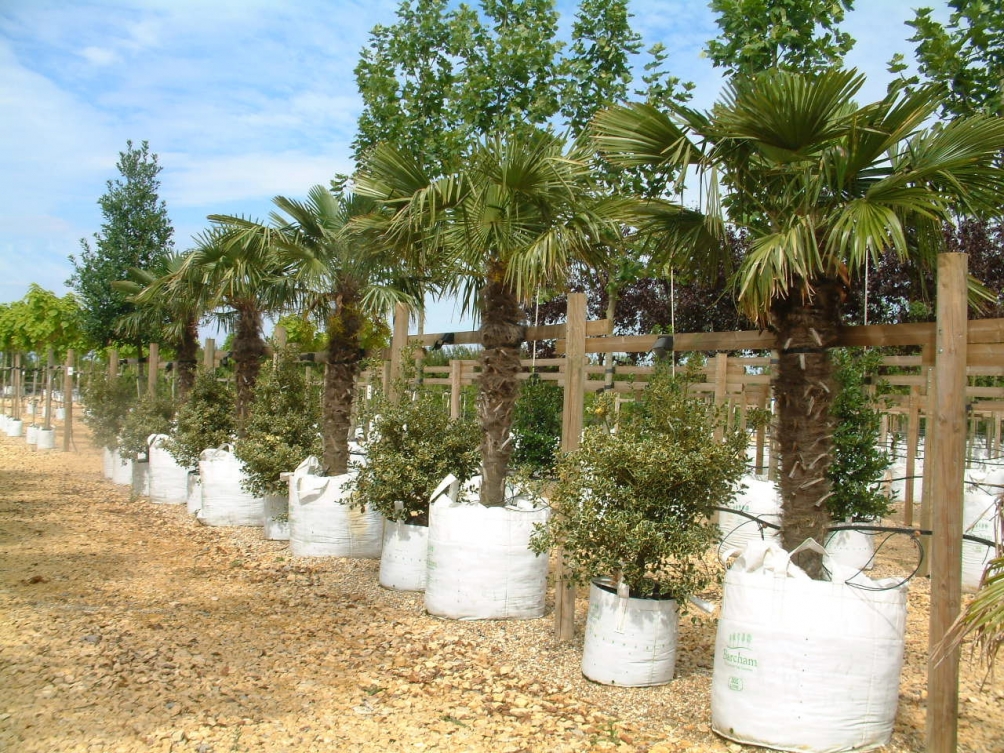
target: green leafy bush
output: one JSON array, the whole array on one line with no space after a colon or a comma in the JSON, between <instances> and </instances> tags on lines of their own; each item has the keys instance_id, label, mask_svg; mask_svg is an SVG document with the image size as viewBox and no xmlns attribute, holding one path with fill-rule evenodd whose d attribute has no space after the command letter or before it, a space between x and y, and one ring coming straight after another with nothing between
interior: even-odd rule
<instances>
[{"instance_id":1,"label":"green leafy bush","mask_svg":"<svg viewBox=\"0 0 1004 753\"><path fill-rule=\"evenodd\" d=\"M319 397L316 390L307 390L303 367L293 350L287 349L280 353L277 361L270 361L264 364L260 373L243 435L235 444L235 454L243 462L246 472L246 491L258 496L266 494L283 494L287 484L279 479L280 473L293 471L308 456L321 454L321 439L318 429L321 414Z\"/></svg>"},{"instance_id":2,"label":"green leafy bush","mask_svg":"<svg viewBox=\"0 0 1004 753\"><path fill-rule=\"evenodd\" d=\"M542 380L534 375L522 383L520 394L515 406L512 427L515 448L512 457L513 466L535 475L550 474L554 467L560 446L562 425L563 391L556 383Z\"/></svg>"},{"instance_id":3,"label":"green leafy bush","mask_svg":"<svg viewBox=\"0 0 1004 753\"><path fill-rule=\"evenodd\" d=\"M380 396L372 402L373 416L369 440L365 443L366 463L353 466L359 472L351 482L356 505L362 506L369 503L388 519L419 525L427 525L429 517L429 498L437 486L450 473L464 482L477 472L480 460L479 451L480 431L474 419L451 420L440 396L419 391L413 400L402 399L396 406ZM397 509L396 502L402 503L403 509Z\"/></svg>"},{"instance_id":4,"label":"green leafy bush","mask_svg":"<svg viewBox=\"0 0 1004 753\"><path fill-rule=\"evenodd\" d=\"M839 387L829 411L834 424L832 443L832 461L827 473L832 486L832 493L825 503L834 520L865 520L882 517L889 514L889 503L880 486L886 470L890 464L890 457L878 447L882 415L873 405L874 398L869 394L867 384L868 375L875 372L882 356L878 351L856 352L846 349L836 349L830 353L835 365L835 378Z\"/></svg>"},{"instance_id":5,"label":"green leafy bush","mask_svg":"<svg viewBox=\"0 0 1004 753\"><path fill-rule=\"evenodd\" d=\"M82 397L85 407L82 419L91 431L95 444L113 451L119 446L119 436L128 412L137 400L135 382L132 377L122 375L111 377L104 371L92 374L85 384Z\"/></svg>"},{"instance_id":6,"label":"green leafy bush","mask_svg":"<svg viewBox=\"0 0 1004 753\"><path fill-rule=\"evenodd\" d=\"M660 366L636 401L621 408L616 427L608 423L586 427L580 448L559 458L556 481L549 493L555 511L548 525L537 530L530 543L538 554L557 546L562 547L565 566L572 580L581 584L594 577L619 575L635 597L671 597L683 604L688 596L704 589L717 578L717 570L705 566L702 557L716 539L717 529L710 521L713 506L729 503L745 467L745 436L737 431L727 432L723 441L715 441L713 432L722 419L711 404L689 397L686 387L697 375L692 371L673 378L668 368ZM595 409L609 421L613 416L613 394L599 397Z\"/></svg>"},{"instance_id":7,"label":"green leafy bush","mask_svg":"<svg viewBox=\"0 0 1004 753\"><path fill-rule=\"evenodd\" d=\"M165 385L159 385L157 390L143 396L126 416L120 434L120 452L123 457L135 460L140 455L148 452L147 440L151 434L170 434L176 405Z\"/></svg>"},{"instance_id":8,"label":"green leafy bush","mask_svg":"<svg viewBox=\"0 0 1004 753\"><path fill-rule=\"evenodd\" d=\"M220 380L215 369L200 368L186 401L178 410L175 430L164 446L181 466L196 469L201 451L233 441L236 429L235 404L235 389L230 379Z\"/></svg>"}]
</instances>

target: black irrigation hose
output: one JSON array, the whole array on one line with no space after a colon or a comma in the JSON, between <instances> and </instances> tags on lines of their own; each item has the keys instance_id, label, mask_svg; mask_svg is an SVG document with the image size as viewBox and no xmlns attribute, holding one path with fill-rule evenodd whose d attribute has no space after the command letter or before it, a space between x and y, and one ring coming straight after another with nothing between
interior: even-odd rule
<instances>
[{"instance_id":1,"label":"black irrigation hose","mask_svg":"<svg viewBox=\"0 0 1004 753\"><path fill-rule=\"evenodd\" d=\"M924 548L919 541L922 536L929 536L933 534L933 530L892 526L881 526L866 524L843 524L830 525L826 529L830 533L845 530L888 534L876 548L874 553L867 564L871 563L882 548L895 535L908 535L917 549L918 561L911 573L894 585L883 587L874 587L845 580L847 586L868 591L882 591L895 589L910 581L919 571L925 561ZM765 528L780 530L780 526L770 523L744 511L726 507L714 506L715 510L739 515L755 522L758 526L761 537ZM962 539L994 549L998 546L997 542L968 534L963 534ZM721 556L723 542L719 545L719 560ZM859 574L863 573L864 568L860 568Z\"/></svg>"}]
</instances>

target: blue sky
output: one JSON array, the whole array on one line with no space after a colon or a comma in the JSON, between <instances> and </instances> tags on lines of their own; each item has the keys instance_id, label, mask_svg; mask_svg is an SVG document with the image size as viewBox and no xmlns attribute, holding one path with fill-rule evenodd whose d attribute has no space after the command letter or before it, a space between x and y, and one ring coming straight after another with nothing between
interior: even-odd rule
<instances>
[{"instance_id":1,"label":"blue sky","mask_svg":"<svg viewBox=\"0 0 1004 753\"><path fill-rule=\"evenodd\" d=\"M360 106L352 71L373 25L394 23L397 0L271 0L4 0L0 5L0 237L0 302L21 299L32 281L61 295L72 269L68 256L79 251L79 240L98 231L102 219L97 204L108 180L119 177L114 165L127 140L148 141L162 164L161 191L174 226L177 249L185 250L210 213L245 214L265 219L274 195L303 196L310 186L352 169L350 147ZM649 44L662 41L670 53L668 68L678 77L696 82L695 105L708 107L716 98L722 82L700 51L717 30L706 0L633 0L634 26ZM918 6L933 5L944 19L944 0L859 0L843 27L858 41L846 61L870 76L861 100L879 99L889 78L884 65L897 50L912 60L911 29L903 24ZM431 306L426 331L446 331L457 328L452 304ZM559 0L563 29L570 26L577 2Z\"/></svg>"}]
</instances>

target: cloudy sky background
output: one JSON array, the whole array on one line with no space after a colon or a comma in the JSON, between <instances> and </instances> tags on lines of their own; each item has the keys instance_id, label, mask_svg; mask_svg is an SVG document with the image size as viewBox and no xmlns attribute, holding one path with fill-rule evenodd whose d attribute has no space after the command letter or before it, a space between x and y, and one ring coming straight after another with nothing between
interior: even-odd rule
<instances>
[{"instance_id":1,"label":"cloudy sky background","mask_svg":"<svg viewBox=\"0 0 1004 753\"><path fill-rule=\"evenodd\" d=\"M114 165L127 140L148 140L161 165L161 192L174 226L176 248L186 250L210 213L242 214L266 219L273 195L304 196L309 186L352 171L350 145L361 106L352 72L373 25L394 23L397 0L118 0L5 0L0 6L0 259L0 303L22 298L32 281L63 296L80 240L99 230L102 219L97 202L109 180L119 177ZM708 107L717 97L722 81L700 51L718 30L705 0L633 0L634 25L648 45L661 41L670 53L668 68L673 74L697 84L694 105ZM869 75L862 102L880 98L890 77L885 64L897 51L912 59L911 30L904 23L920 5L934 5L938 19L948 18L943 0L859 0L843 27L858 41L846 61ZM458 324L452 304L431 306L426 331L450 331ZM574 17L576 0L558 0L566 35Z\"/></svg>"}]
</instances>

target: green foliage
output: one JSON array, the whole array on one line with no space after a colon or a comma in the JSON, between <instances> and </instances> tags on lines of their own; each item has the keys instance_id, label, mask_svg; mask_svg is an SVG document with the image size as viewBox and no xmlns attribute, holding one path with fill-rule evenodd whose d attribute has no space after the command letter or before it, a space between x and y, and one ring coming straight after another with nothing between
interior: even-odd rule
<instances>
[{"instance_id":1,"label":"green foliage","mask_svg":"<svg viewBox=\"0 0 1004 753\"><path fill-rule=\"evenodd\" d=\"M705 589L717 576L700 559L718 535L710 520L713 506L729 503L745 468L745 436L737 431L729 432L723 441L716 441L712 435L721 418L710 404L688 397L687 384L697 377L694 371L674 378L667 368L659 368L635 403L622 407L617 425L597 425L586 428L580 448L561 457L557 467L558 479L550 495L555 512L548 526L537 530L530 545L541 553L555 546L563 547L564 563L574 581L581 583L592 577L620 575L635 597L669 596L683 604L687 596ZM614 395L604 394L596 403L600 414L612 418Z\"/></svg>"},{"instance_id":2,"label":"green foliage","mask_svg":"<svg viewBox=\"0 0 1004 753\"><path fill-rule=\"evenodd\" d=\"M475 475L480 463L479 450L480 433L477 423L470 419L451 420L439 395L419 391L412 400L403 399L396 405L379 396L371 403L374 416L369 440L365 443L366 463L357 467L358 475L350 482L358 505L370 504L389 520L421 525L428 525L429 498L437 486L450 473L463 482ZM397 510L397 501L404 506Z\"/></svg>"},{"instance_id":3,"label":"green foliage","mask_svg":"<svg viewBox=\"0 0 1004 753\"><path fill-rule=\"evenodd\" d=\"M949 0L948 4L953 10L947 24L943 25L932 18L933 12L928 6L916 9L914 19L906 23L916 31L910 41L915 43L919 75L905 79L900 83L915 88L921 81L938 83L948 88L948 95L942 107L942 114L948 118L979 114L1004 115L1004 88L1000 85L1004 77L1004 2L1000 0ZM906 69L902 55L896 54L890 63L890 72L899 73Z\"/></svg>"},{"instance_id":4,"label":"green foliage","mask_svg":"<svg viewBox=\"0 0 1004 753\"><path fill-rule=\"evenodd\" d=\"M196 469L201 451L232 442L236 431L235 401L236 397L233 385L229 379L219 380L216 370L200 367L186 402L178 410L176 427L170 439L163 445L181 466Z\"/></svg>"},{"instance_id":5,"label":"green foliage","mask_svg":"<svg viewBox=\"0 0 1004 753\"><path fill-rule=\"evenodd\" d=\"M82 397L85 407L82 420L92 432L92 437L98 446L113 450L119 446L119 436L129 410L137 399L134 377L119 375L110 378L105 370L93 374L84 384Z\"/></svg>"},{"instance_id":6,"label":"green foliage","mask_svg":"<svg viewBox=\"0 0 1004 753\"><path fill-rule=\"evenodd\" d=\"M293 471L308 456L320 456L322 448L318 427L320 419L320 403L316 390L307 390L303 366L296 358L296 350L287 349L278 353L278 359L268 361L261 369L243 436L235 442L235 454L243 462L246 473L246 490L255 495L282 494L286 488L286 483L279 480L280 473Z\"/></svg>"},{"instance_id":7,"label":"green foliage","mask_svg":"<svg viewBox=\"0 0 1004 753\"><path fill-rule=\"evenodd\" d=\"M514 467L535 475L548 474L553 470L560 445L562 422L563 390L555 383L532 377L522 383L519 397L515 405L512 428L515 448L511 460Z\"/></svg>"},{"instance_id":8,"label":"green foliage","mask_svg":"<svg viewBox=\"0 0 1004 753\"><path fill-rule=\"evenodd\" d=\"M306 316L295 314L290 314L279 318L275 325L285 327L287 335L287 345L296 347L299 352L308 353L323 351L326 346L326 338L323 332L319 332L315 324Z\"/></svg>"},{"instance_id":9,"label":"green foliage","mask_svg":"<svg viewBox=\"0 0 1004 753\"><path fill-rule=\"evenodd\" d=\"M120 433L119 451L122 457L135 460L138 456L148 452L147 440L151 434L170 434L176 405L171 395L167 383L162 383L154 392L143 395L125 417Z\"/></svg>"},{"instance_id":10,"label":"green foliage","mask_svg":"<svg viewBox=\"0 0 1004 753\"><path fill-rule=\"evenodd\" d=\"M83 329L88 338L99 345L119 345L122 341L115 328L118 320L136 308L126 300L127 294L113 289L112 282L127 279L130 268L149 269L159 265L173 246L173 231L165 205L158 197L160 167L155 154L151 154L146 140L137 148L128 140L126 152L121 152L117 167L122 178L107 182L105 194L98 200L104 220L100 232L94 234L94 249L82 238L80 257L69 256L75 270L66 283L76 292L83 309ZM141 337L143 342L160 342L159 332L148 329Z\"/></svg>"},{"instance_id":11,"label":"green foliage","mask_svg":"<svg viewBox=\"0 0 1004 753\"><path fill-rule=\"evenodd\" d=\"M62 298L32 282L25 297L9 304L0 304L0 351L6 352L15 351L43 354L51 347L57 359L61 358L70 347L80 352L90 350L90 345L83 335L82 324L83 314L75 297L70 293Z\"/></svg>"},{"instance_id":12,"label":"green foliage","mask_svg":"<svg viewBox=\"0 0 1004 753\"><path fill-rule=\"evenodd\" d=\"M846 349L835 349L830 352L835 365L834 377L840 387L829 410L834 426L832 445L833 458L828 470L828 477L832 484L832 494L825 503L834 520L863 520L886 516L889 512L888 500L881 491L879 485L890 462L888 455L878 447L882 414L872 406L874 399L868 392L869 375L876 372L882 356L878 351L854 351Z\"/></svg>"},{"instance_id":13,"label":"green foliage","mask_svg":"<svg viewBox=\"0 0 1004 753\"><path fill-rule=\"evenodd\" d=\"M729 73L755 74L766 69L776 67L805 72L818 70L840 64L845 54L853 47L854 41L850 35L837 29L846 11L853 9L853 0L711 0L710 7L718 16L716 22L721 30L721 36L708 42L707 53L715 66L723 68Z\"/></svg>"}]
</instances>

